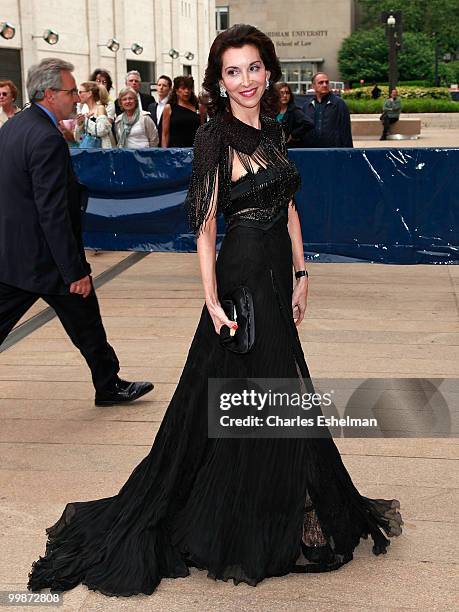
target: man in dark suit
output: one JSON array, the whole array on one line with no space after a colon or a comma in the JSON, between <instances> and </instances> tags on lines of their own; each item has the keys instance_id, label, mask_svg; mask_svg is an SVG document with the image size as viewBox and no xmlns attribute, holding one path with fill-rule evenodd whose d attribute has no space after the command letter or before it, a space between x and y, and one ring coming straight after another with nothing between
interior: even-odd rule
<instances>
[{"instance_id":1,"label":"man in dark suit","mask_svg":"<svg viewBox=\"0 0 459 612\"><path fill-rule=\"evenodd\" d=\"M148 106L147 110L150 114L158 130L159 142L159 146L161 146L162 126L162 115L164 108L168 101L169 94L172 87L172 79L166 75L161 75L158 79L156 87L157 87L158 101L155 101Z\"/></svg>"},{"instance_id":2,"label":"man in dark suit","mask_svg":"<svg viewBox=\"0 0 459 612\"><path fill-rule=\"evenodd\" d=\"M59 121L68 118L74 110L78 97L75 81L72 75L73 65L58 59L48 58L29 70L27 86L31 106L8 121L0 132L0 345L23 315L40 297L54 309L71 340L84 356L92 374L96 405L110 405L135 400L153 389L152 382L125 382L118 377L119 363L113 348L108 344L83 247L81 221L87 200L86 190L78 183L74 174L67 145L58 127Z\"/></svg>"},{"instance_id":3,"label":"man in dark suit","mask_svg":"<svg viewBox=\"0 0 459 612\"><path fill-rule=\"evenodd\" d=\"M125 83L126 87L131 87L137 94L139 102L139 106L140 110L147 110L149 105L155 102L154 98L151 95L142 93L140 92L141 82L141 77L139 71L133 70L128 72L126 76ZM115 101L115 109L116 115L120 115L123 111L120 106L117 98Z\"/></svg>"}]
</instances>

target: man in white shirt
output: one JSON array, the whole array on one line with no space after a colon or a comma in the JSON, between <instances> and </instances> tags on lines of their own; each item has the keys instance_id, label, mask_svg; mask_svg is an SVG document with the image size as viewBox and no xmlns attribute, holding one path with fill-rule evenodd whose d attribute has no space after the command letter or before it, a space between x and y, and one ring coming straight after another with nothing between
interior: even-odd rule
<instances>
[{"instance_id":1,"label":"man in white shirt","mask_svg":"<svg viewBox=\"0 0 459 612\"><path fill-rule=\"evenodd\" d=\"M159 146L161 146L162 118L164 108L168 101L169 94L172 87L172 79L166 75L162 75L158 78L157 85L158 102L155 101L149 105L147 109L156 125L159 137Z\"/></svg>"}]
</instances>

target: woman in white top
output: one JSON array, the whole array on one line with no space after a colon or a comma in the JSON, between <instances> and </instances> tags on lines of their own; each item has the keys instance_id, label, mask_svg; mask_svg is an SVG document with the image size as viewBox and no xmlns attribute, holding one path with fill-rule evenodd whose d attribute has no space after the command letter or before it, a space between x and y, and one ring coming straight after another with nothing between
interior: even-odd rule
<instances>
[{"instance_id":1,"label":"woman in white top","mask_svg":"<svg viewBox=\"0 0 459 612\"><path fill-rule=\"evenodd\" d=\"M112 123L107 115L106 106L108 99L108 93L105 87L93 81L89 81L81 84L79 88L80 107L80 111L76 118L76 123L74 133L76 142L83 148L87 146L85 136L89 136L93 138L100 139L100 144L101 148L112 148L116 146L112 132ZM97 147L94 141L92 146Z\"/></svg>"},{"instance_id":2,"label":"woman in white top","mask_svg":"<svg viewBox=\"0 0 459 612\"><path fill-rule=\"evenodd\" d=\"M107 70L96 68L91 75L89 79L91 81L97 82L100 85L104 86L108 93L108 101L106 105L105 105L108 116L112 123L113 123L116 117L116 113L114 100L110 97L110 93L113 87L112 79L110 74Z\"/></svg>"},{"instance_id":3,"label":"woman in white top","mask_svg":"<svg viewBox=\"0 0 459 612\"><path fill-rule=\"evenodd\" d=\"M137 94L133 88L129 87L125 87L120 92L118 96L118 101L123 112L115 119L115 130L118 142L118 147L123 148L140 149L158 146L159 140L157 129L149 113L139 108Z\"/></svg>"}]
</instances>

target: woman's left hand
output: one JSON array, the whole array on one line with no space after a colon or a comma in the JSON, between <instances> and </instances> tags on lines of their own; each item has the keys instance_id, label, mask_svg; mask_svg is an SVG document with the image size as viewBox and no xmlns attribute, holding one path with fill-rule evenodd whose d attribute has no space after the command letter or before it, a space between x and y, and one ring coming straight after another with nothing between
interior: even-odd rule
<instances>
[{"instance_id":1,"label":"woman's left hand","mask_svg":"<svg viewBox=\"0 0 459 612\"><path fill-rule=\"evenodd\" d=\"M292 302L293 318L296 326L300 325L304 318L307 305L308 283L308 279L305 277L301 277L297 282L293 292L292 298Z\"/></svg>"}]
</instances>

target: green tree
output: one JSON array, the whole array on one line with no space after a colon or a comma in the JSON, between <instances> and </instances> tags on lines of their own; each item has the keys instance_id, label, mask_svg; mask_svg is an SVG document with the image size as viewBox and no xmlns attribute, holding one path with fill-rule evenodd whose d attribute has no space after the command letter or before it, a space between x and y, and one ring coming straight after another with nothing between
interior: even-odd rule
<instances>
[{"instance_id":1,"label":"green tree","mask_svg":"<svg viewBox=\"0 0 459 612\"><path fill-rule=\"evenodd\" d=\"M398 64L400 79L404 81L430 79L432 74L432 66L434 62L435 51L434 48L434 43L429 35L418 33L406 32L403 37L403 46L398 55Z\"/></svg>"},{"instance_id":2,"label":"green tree","mask_svg":"<svg viewBox=\"0 0 459 612\"><path fill-rule=\"evenodd\" d=\"M375 28L371 30L357 30L343 41L338 54L338 62L342 80L357 82L361 79L367 81L376 81L387 80L388 63L387 50L387 42L382 28Z\"/></svg>"},{"instance_id":3,"label":"green tree","mask_svg":"<svg viewBox=\"0 0 459 612\"><path fill-rule=\"evenodd\" d=\"M459 42L459 0L358 0L362 10L361 27L371 29L380 23L380 16L382 11L400 10L403 14L402 23L404 32L423 33L435 39L443 51L456 52Z\"/></svg>"},{"instance_id":4,"label":"green tree","mask_svg":"<svg viewBox=\"0 0 459 612\"><path fill-rule=\"evenodd\" d=\"M388 45L383 26L379 26L369 30L358 30L344 40L339 51L338 59L341 76L344 80L356 82L363 78L366 82L373 81L387 81L388 75ZM424 34L417 34L406 32L403 39L403 47L398 56L399 80L417 80L430 78L432 73L432 66L434 62L434 44L431 38Z\"/></svg>"}]
</instances>

